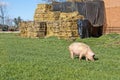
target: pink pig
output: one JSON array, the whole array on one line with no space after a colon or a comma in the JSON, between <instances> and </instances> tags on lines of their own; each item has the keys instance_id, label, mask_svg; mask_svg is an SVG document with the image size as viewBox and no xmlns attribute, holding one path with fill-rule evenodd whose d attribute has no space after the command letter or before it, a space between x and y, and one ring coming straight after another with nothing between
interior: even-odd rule
<instances>
[{"instance_id":1,"label":"pink pig","mask_svg":"<svg viewBox=\"0 0 120 80\"><path fill-rule=\"evenodd\" d=\"M77 42L73 42L75 43L72 43L69 47L70 54L72 59L74 59L74 55L80 56L79 57L79 59L80 61L83 56L87 59L85 60L88 61L89 60L94 61L94 57L95 55L88 45L83 43Z\"/></svg>"}]
</instances>

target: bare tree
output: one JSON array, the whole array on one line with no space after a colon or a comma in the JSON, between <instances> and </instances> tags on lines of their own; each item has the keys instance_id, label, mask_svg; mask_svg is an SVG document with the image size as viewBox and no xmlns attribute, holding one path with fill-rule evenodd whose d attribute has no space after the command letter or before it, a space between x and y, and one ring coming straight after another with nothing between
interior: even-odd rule
<instances>
[{"instance_id":1,"label":"bare tree","mask_svg":"<svg viewBox=\"0 0 120 80\"><path fill-rule=\"evenodd\" d=\"M13 26L14 21L13 20L13 19L8 16L5 18L5 24L9 26L9 27Z\"/></svg>"},{"instance_id":2,"label":"bare tree","mask_svg":"<svg viewBox=\"0 0 120 80\"><path fill-rule=\"evenodd\" d=\"M3 26L5 22L3 21L5 21L6 9L7 3L2 1L0 1L0 16L2 24Z\"/></svg>"}]
</instances>

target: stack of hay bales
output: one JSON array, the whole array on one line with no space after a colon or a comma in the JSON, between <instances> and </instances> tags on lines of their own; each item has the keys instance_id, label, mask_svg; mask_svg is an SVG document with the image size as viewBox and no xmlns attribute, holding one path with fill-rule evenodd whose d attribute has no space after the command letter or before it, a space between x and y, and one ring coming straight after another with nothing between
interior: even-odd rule
<instances>
[{"instance_id":1,"label":"stack of hay bales","mask_svg":"<svg viewBox=\"0 0 120 80\"><path fill-rule=\"evenodd\" d=\"M75 37L73 38L75 38L79 36L78 34L78 30L77 21L75 20L72 20L68 21L60 21L48 22L47 25L48 26L47 29L47 37L52 36L57 36L58 38L62 38L67 39Z\"/></svg>"},{"instance_id":2,"label":"stack of hay bales","mask_svg":"<svg viewBox=\"0 0 120 80\"><path fill-rule=\"evenodd\" d=\"M51 11L51 5L47 4L38 4L36 11L35 9L34 22L22 22L20 26L21 26L21 36L24 37L44 37L57 36L59 38L69 39L70 38L77 37L79 36L78 34L78 30L77 21L78 19L82 19L85 18L78 13L79 12L74 12L68 13L57 11Z\"/></svg>"},{"instance_id":3,"label":"stack of hay bales","mask_svg":"<svg viewBox=\"0 0 120 80\"><path fill-rule=\"evenodd\" d=\"M45 37L46 33L46 27L43 26L46 26L45 22L31 22L27 21L29 22L24 21L20 23L20 36L30 38L35 38L39 37L40 38Z\"/></svg>"},{"instance_id":4,"label":"stack of hay bales","mask_svg":"<svg viewBox=\"0 0 120 80\"><path fill-rule=\"evenodd\" d=\"M48 21L54 21L59 19L60 11L58 11L52 12L51 9L51 5L47 4L38 4L37 9L35 11L34 20L35 22Z\"/></svg>"},{"instance_id":5,"label":"stack of hay bales","mask_svg":"<svg viewBox=\"0 0 120 80\"><path fill-rule=\"evenodd\" d=\"M32 21L27 21L29 22L26 21L24 21L19 24L20 26L20 35L23 37L35 37L37 35L34 35L34 25Z\"/></svg>"},{"instance_id":6,"label":"stack of hay bales","mask_svg":"<svg viewBox=\"0 0 120 80\"><path fill-rule=\"evenodd\" d=\"M63 39L73 38L74 37L75 38L79 36L78 34L78 30L77 21L79 19L83 19L84 17L78 14L80 13L76 12L73 12L69 13L62 13L61 12L60 17L58 21L59 22L58 25L52 25L56 27L53 27L58 29L54 30L55 32L53 33L56 33L59 39L60 38L65 38ZM58 26L60 27L57 27Z\"/></svg>"},{"instance_id":7,"label":"stack of hay bales","mask_svg":"<svg viewBox=\"0 0 120 80\"><path fill-rule=\"evenodd\" d=\"M70 39L68 38L78 37L78 28L76 22L77 21L71 21L73 20L69 21L62 21L59 33L59 36L57 37L61 38Z\"/></svg>"},{"instance_id":8,"label":"stack of hay bales","mask_svg":"<svg viewBox=\"0 0 120 80\"><path fill-rule=\"evenodd\" d=\"M51 5L47 4L38 4L36 11L35 9L34 21L36 22L40 22L38 23L43 22L47 23L46 24L47 29L46 32L46 37L53 36L57 36L59 38L63 38L68 39L66 38L76 37L78 36L78 32L77 21L79 19L83 19L83 15L82 17L78 12L74 12L68 13L57 11L51 11L52 7ZM40 32L39 33L40 35Z\"/></svg>"},{"instance_id":9,"label":"stack of hay bales","mask_svg":"<svg viewBox=\"0 0 120 80\"><path fill-rule=\"evenodd\" d=\"M70 20L72 21L60 21L48 22L47 25L48 26L47 29L47 36L46 34L47 37L52 36L57 36L59 38L70 39L68 38L78 37L78 31L77 22L75 21Z\"/></svg>"},{"instance_id":10,"label":"stack of hay bales","mask_svg":"<svg viewBox=\"0 0 120 80\"><path fill-rule=\"evenodd\" d=\"M60 21L56 21L52 22L47 22L47 37L52 36L58 36L59 35L60 27Z\"/></svg>"}]
</instances>

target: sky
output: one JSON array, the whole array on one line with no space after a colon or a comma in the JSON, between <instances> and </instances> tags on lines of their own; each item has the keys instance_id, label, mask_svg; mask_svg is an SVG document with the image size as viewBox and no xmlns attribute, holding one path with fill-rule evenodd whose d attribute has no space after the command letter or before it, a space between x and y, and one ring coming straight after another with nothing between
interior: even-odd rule
<instances>
[{"instance_id":1,"label":"sky","mask_svg":"<svg viewBox=\"0 0 120 80\"><path fill-rule=\"evenodd\" d=\"M34 13L38 3L42 3L45 1L41 0L0 0L2 2L7 3L7 8L6 6L7 10L6 9L7 13L7 16L8 14L10 18L17 18L19 16L22 18L20 19L27 20L33 20L34 18Z\"/></svg>"}]
</instances>

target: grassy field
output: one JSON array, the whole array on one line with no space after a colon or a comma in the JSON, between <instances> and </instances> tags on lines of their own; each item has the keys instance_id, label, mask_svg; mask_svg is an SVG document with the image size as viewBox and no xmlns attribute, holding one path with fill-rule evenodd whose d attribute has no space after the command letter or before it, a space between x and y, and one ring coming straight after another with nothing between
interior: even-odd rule
<instances>
[{"instance_id":1,"label":"grassy field","mask_svg":"<svg viewBox=\"0 0 120 80\"><path fill-rule=\"evenodd\" d=\"M68 46L74 41L70 41L61 39L61 40L54 37L43 39L20 38L17 34L5 34L1 33L0 36L0 80L120 80L120 35L114 34L105 35L98 38L93 38L79 39L79 38L75 41L83 42L89 45L96 54L95 58L99 59L94 62L92 62L83 60L79 61L77 57L73 60L71 59L68 50Z\"/></svg>"}]
</instances>

